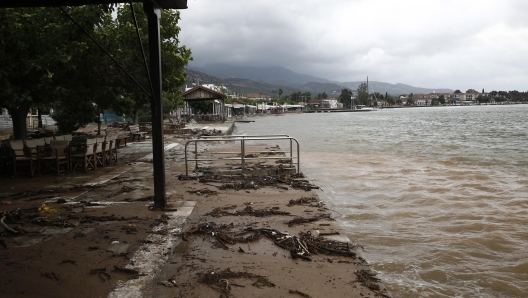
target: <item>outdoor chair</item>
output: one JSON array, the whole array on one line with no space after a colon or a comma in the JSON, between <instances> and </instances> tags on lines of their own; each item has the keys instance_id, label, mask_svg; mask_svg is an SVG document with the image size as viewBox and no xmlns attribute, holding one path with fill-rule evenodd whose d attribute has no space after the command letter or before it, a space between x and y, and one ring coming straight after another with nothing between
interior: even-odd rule
<instances>
[{"instance_id":1,"label":"outdoor chair","mask_svg":"<svg viewBox=\"0 0 528 298\"><path fill-rule=\"evenodd\" d=\"M78 168L82 168L86 174L88 169L92 169L96 170L97 166L95 154L95 148L96 146L95 139L87 139L85 144L83 144L78 147L76 152L71 154L71 161L72 167L71 165L72 172Z\"/></svg>"},{"instance_id":2,"label":"outdoor chair","mask_svg":"<svg viewBox=\"0 0 528 298\"><path fill-rule=\"evenodd\" d=\"M106 156L105 152L106 146L105 137L103 136L99 136L95 138L96 142L95 153L95 157L96 165L99 166L104 167L105 165Z\"/></svg>"},{"instance_id":3,"label":"outdoor chair","mask_svg":"<svg viewBox=\"0 0 528 298\"><path fill-rule=\"evenodd\" d=\"M61 173L61 169L64 172L68 172L71 170L70 153L70 149L68 146L69 140L51 140L50 144L50 148L51 153L49 156L41 157L41 162L44 168L43 171L50 170L54 172L58 175Z\"/></svg>"},{"instance_id":4,"label":"outdoor chair","mask_svg":"<svg viewBox=\"0 0 528 298\"><path fill-rule=\"evenodd\" d=\"M23 140L11 140L9 142L11 149L11 153L13 168L13 173L14 177L18 177L21 173L23 169L27 168L29 173L31 177L34 177L35 173L39 166L39 161L38 154L31 154L31 150L24 146Z\"/></svg>"},{"instance_id":5,"label":"outdoor chair","mask_svg":"<svg viewBox=\"0 0 528 298\"><path fill-rule=\"evenodd\" d=\"M73 137L72 136L71 134L66 134L68 135L63 135L55 136L55 140L65 140L69 142L71 142Z\"/></svg>"},{"instance_id":6,"label":"outdoor chair","mask_svg":"<svg viewBox=\"0 0 528 298\"><path fill-rule=\"evenodd\" d=\"M116 135L108 135L106 136L105 157L105 163L109 165L117 163L117 145L118 139L117 141L118 136Z\"/></svg>"},{"instance_id":7,"label":"outdoor chair","mask_svg":"<svg viewBox=\"0 0 528 298\"><path fill-rule=\"evenodd\" d=\"M41 150L46 147L46 143L44 138L40 138L38 139L34 139L26 140L25 144L26 150L27 151L32 155L40 155Z\"/></svg>"},{"instance_id":8,"label":"outdoor chair","mask_svg":"<svg viewBox=\"0 0 528 298\"><path fill-rule=\"evenodd\" d=\"M48 146L50 145L50 141L55 139L53 138L55 137L45 137L41 139L44 139L45 145L49 145Z\"/></svg>"},{"instance_id":9,"label":"outdoor chair","mask_svg":"<svg viewBox=\"0 0 528 298\"><path fill-rule=\"evenodd\" d=\"M134 125L130 125L129 128L131 139L131 141L135 141L134 140L137 136L137 140L140 141L141 139L145 140L145 134L146 136L147 132L141 132L138 124Z\"/></svg>"}]
</instances>

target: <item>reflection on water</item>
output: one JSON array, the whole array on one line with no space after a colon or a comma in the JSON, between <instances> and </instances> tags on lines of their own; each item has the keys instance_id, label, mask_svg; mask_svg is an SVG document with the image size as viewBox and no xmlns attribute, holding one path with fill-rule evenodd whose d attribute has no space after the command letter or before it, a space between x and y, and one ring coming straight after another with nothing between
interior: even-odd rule
<instances>
[{"instance_id":1,"label":"reflection on water","mask_svg":"<svg viewBox=\"0 0 528 298\"><path fill-rule=\"evenodd\" d=\"M364 245L366 258L380 274L395 297L526 297L528 292L528 260L526 254L528 243L528 147L526 141L528 106L518 105L385 110L367 113L334 113L275 116L256 118L257 123L238 125L239 132L252 133L286 133L298 139L301 145L301 168L308 176L317 178L317 182L324 190L320 195L333 210L351 239Z\"/></svg>"}]
</instances>

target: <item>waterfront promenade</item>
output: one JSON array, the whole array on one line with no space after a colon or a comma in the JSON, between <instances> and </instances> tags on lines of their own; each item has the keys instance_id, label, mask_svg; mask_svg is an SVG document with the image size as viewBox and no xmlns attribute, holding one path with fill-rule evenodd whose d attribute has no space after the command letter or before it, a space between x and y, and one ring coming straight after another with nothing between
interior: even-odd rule
<instances>
[{"instance_id":1,"label":"waterfront promenade","mask_svg":"<svg viewBox=\"0 0 528 298\"><path fill-rule=\"evenodd\" d=\"M277 178L285 181L273 183L247 177L237 181L214 178L198 180L184 178L183 145L185 140L176 135L166 135L165 147L167 196L169 206L168 210L150 210L153 180L149 141L130 143L120 149L120 162L116 165L85 174L76 173L59 176L4 178L0 190L2 197L1 211L9 213L6 223L18 231L14 236L5 231L0 239L5 246L0 247L0 270L3 282L0 294L4 297L212 297L223 295L239 297L310 297L341 296L356 297L380 294L387 295L381 282L377 282L365 260L361 259L361 248L344 236L337 222L332 220L332 213L316 195L314 177L300 178L289 176ZM200 150L200 156L207 158L218 155L215 150L225 151L231 144L224 144ZM275 144L264 144L258 150L264 151ZM314 254L314 246L320 249Z\"/></svg>"}]
</instances>

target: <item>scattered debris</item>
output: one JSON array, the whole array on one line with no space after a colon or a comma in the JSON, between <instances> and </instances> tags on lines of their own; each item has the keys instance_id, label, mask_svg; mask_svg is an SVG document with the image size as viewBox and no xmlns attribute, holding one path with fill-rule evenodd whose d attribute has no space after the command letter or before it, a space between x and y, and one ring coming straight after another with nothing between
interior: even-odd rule
<instances>
[{"instance_id":1,"label":"scattered debris","mask_svg":"<svg viewBox=\"0 0 528 298\"><path fill-rule=\"evenodd\" d=\"M38 208L38 212L41 213L53 213L58 211L58 209L56 208L49 207L45 204L42 204L41 207Z\"/></svg>"},{"instance_id":2,"label":"scattered debris","mask_svg":"<svg viewBox=\"0 0 528 298\"><path fill-rule=\"evenodd\" d=\"M289 293L293 294L297 294L303 297L307 298L311 298L311 296L307 294L301 292L297 290L289 290Z\"/></svg>"},{"instance_id":3,"label":"scattered debris","mask_svg":"<svg viewBox=\"0 0 528 298\"><path fill-rule=\"evenodd\" d=\"M13 234L15 234L19 233L19 232L11 228L6 224L5 225L4 220L6 217L6 212L1 212L0 219L0 226L1 226L7 231ZM4 245L5 247L5 242Z\"/></svg>"},{"instance_id":4,"label":"scattered debris","mask_svg":"<svg viewBox=\"0 0 528 298\"><path fill-rule=\"evenodd\" d=\"M57 282L60 278L60 275L57 274L53 272L48 272L46 273L42 273L42 276L44 276L48 278L57 280Z\"/></svg>"},{"instance_id":5,"label":"scattered debris","mask_svg":"<svg viewBox=\"0 0 528 298\"><path fill-rule=\"evenodd\" d=\"M316 197L314 196L312 197L303 197L299 199L295 200L290 200L288 206L290 207L296 205L308 205L312 207L323 207L323 203Z\"/></svg>"},{"instance_id":6,"label":"scattered debris","mask_svg":"<svg viewBox=\"0 0 528 298\"><path fill-rule=\"evenodd\" d=\"M227 249L226 243L232 245L239 243L246 243L258 241L262 234L274 242L278 246L289 251L293 259L300 258L306 261L311 261L310 254L320 254L340 256L352 258L356 258L356 253L350 250L357 248L359 245L352 245L347 242L342 242L328 239L318 236L314 236L310 233L301 233L297 236L271 229L262 228L258 229L249 227L237 232L230 232L234 225L217 225L211 221L192 228L188 231L182 234L182 239L187 242L189 235L196 234L210 235L225 249Z\"/></svg>"},{"instance_id":7,"label":"scattered debris","mask_svg":"<svg viewBox=\"0 0 528 298\"><path fill-rule=\"evenodd\" d=\"M320 214L313 217L305 218L301 217L297 217L292 220L288 221L287 223L290 227L295 225L313 222L321 220L328 220L332 221L335 219L331 218L331 215L329 214Z\"/></svg>"},{"instance_id":8,"label":"scattered debris","mask_svg":"<svg viewBox=\"0 0 528 298\"><path fill-rule=\"evenodd\" d=\"M231 289L231 285L236 285L231 283L230 283L229 279L238 279L243 278L247 279L256 280L252 285L256 287L261 288L265 286L270 287L276 286L272 281L271 283L267 277L247 272L233 272L228 268L218 273L214 271L203 273L198 273L199 277L199 282L203 283L216 290L229 296Z\"/></svg>"},{"instance_id":9,"label":"scattered debris","mask_svg":"<svg viewBox=\"0 0 528 298\"><path fill-rule=\"evenodd\" d=\"M216 217L229 216L251 216L262 217L276 215L284 215L288 216L292 213L277 210L273 208L268 208L260 209L256 210L252 207L248 205L242 210L236 211L229 211L225 208L216 208L212 211L204 215ZM233 208L228 208L231 209Z\"/></svg>"},{"instance_id":10,"label":"scattered debris","mask_svg":"<svg viewBox=\"0 0 528 298\"><path fill-rule=\"evenodd\" d=\"M81 218L80 222L83 223L96 222L115 221L126 221L135 219L139 219L138 218L137 216L129 217L122 217L124 216L118 217L113 214L109 216L85 216Z\"/></svg>"},{"instance_id":11,"label":"scattered debris","mask_svg":"<svg viewBox=\"0 0 528 298\"><path fill-rule=\"evenodd\" d=\"M287 174L279 176L272 175L264 176L233 176L207 175L196 177L185 176L184 174L178 176L179 181L180 180L198 179L199 182L204 183L221 183L221 185L216 187L222 190L227 189L241 190L242 189L258 189L262 186L267 186L278 187L278 183L286 184L292 188L301 189L308 191L312 189L319 189L317 185L310 184L308 180L301 178L305 177L303 173L299 173L297 174Z\"/></svg>"},{"instance_id":12,"label":"scattered debris","mask_svg":"<svg viewBox=\"0 0 528 298\"><path fill-rule=\"evenodd\" d=\"M367 269L368 270L362 269L361 269L354 272L357 278L356 278L355 282L359 282L363 285L376 292L377 294L381 289L381 288L378 283L382 281L376 277L377 274Z\"/></svg>"},{"instance_id":13,"label":"scattered debris","mask_svg":"<svg viewBox=\"0 0 528 298\"><path fill-rule=\"evenodd\" d=\"M210 190L206 188L202 189L196 190L189 190L186 192L193 194L202 195L202 194L207 196L208 195L218 195L218 192L213 190Z\"/></svg>"}]
</instances>

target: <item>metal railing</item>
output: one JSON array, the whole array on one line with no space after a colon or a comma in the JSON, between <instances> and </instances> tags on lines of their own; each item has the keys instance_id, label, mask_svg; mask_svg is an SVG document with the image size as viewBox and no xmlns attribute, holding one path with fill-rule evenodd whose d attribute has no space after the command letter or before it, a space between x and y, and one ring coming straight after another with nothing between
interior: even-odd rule
<instances>
[{"instance_id":1,"label":"metal railing","mask_svg":"<svg viewBox=\"0 0 528 298\"><path fill-rule=\"evenodd\" d=\"M252 135L242 136L238 135L234 136L230 136L210 137L200 137L202 138L187 141L184 151L185 157L186 176L188 176L188 161L195 161L195 167L198 168L198 162L201 161L228 160L241 160L241 165L242 173L246 170L245 160L272 159L290 159L290 165L297 164L297 173L300 173L300 149L299 142L294 138L287 135ZM290 144L289 157L285 156L277 157L246 157L246 141L265 141L268 140L288 140ZM240 141L240 158L235 157L208 159L198 159L198 143L217 142L223 142L221 141L235 142ZM189 159L187 149L189 144L194 143L194 159ZM294 140L296 144L296 154L297 163L292 162L295 157L293 155L293 144ZM215 154L235 154L238 152L215 152ZM269 151L276 153L288 153L284 151Z\"/></svg>"}]
</instances>

